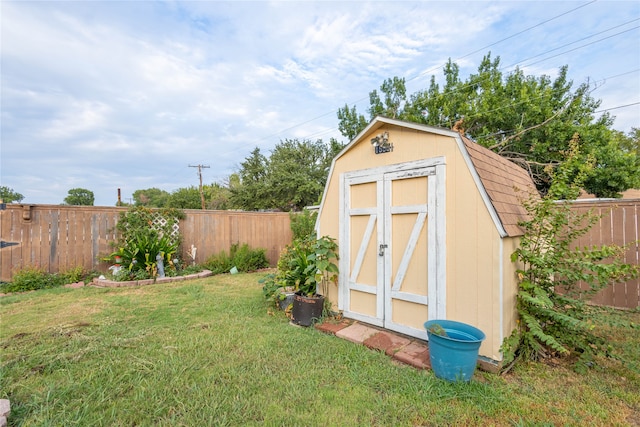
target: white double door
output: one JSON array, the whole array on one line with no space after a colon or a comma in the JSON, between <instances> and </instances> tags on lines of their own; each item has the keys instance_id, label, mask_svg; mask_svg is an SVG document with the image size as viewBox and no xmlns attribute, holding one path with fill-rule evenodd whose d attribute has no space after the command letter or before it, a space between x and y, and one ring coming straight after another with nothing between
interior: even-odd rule
<instances>
[{"instance_id":1,"label":"white double door","mask_svg":"<svg viewBox=\"0 0 640 427\"><path fill-rule=\"evenodd\" d=\"M379 168L345 173L342 178L342 192L341 263L341 272L339 306L348 317L409 335L425 339L424 321L436 318L445 318L445 276L444 159L437 158Z\"/></svg>"}]
</instances>

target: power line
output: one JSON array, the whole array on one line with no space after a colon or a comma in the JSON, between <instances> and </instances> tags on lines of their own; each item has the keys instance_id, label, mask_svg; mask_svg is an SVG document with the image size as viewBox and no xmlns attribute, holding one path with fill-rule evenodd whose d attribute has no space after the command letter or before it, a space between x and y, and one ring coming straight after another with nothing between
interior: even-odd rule
<instances>
[{"instance_id":1,"label":"power line","mask_svg":"<svg viewBox=\"0 0 640 427\"><path fill-rule=\"evenodd\" d=\"M509 40L564 16L568 15L580 9L595 3L598 0L593 0L564 12L496 41L457 58L456 61L463 59L503 42ZM640 17L615 26L591 35L555 48L534 56L526 58L516 63L508 66L511 67L529 60L546 54L617 28L639 20ZM335 113L339 110L335 109L330 111L267 136L252 141L251 145L264 140L269 139L306 124ZM638 28L638 27L626 30L562 53L527 65L532 65L590 45ZM412 77L406 78L406 81L412 81L423 75L442 69L446 64L442 65L420 73ZM312 136L325 134L338 129L332 128L325 131L318 131L312 134ZM353 105L367 99L367 97L363 97L359 99L345 104L348 105ZM633 72L631 72L615 75L607 78L612 78ZM508 67L501 67L501 70Z\"/></svg>"},{"instance_id":2,"label":"power line","mask_svg":"<svg viewBox=\"0 0 640 427\"><path fill-rule=\"evenodd\" d=\"M515 37L533 29L541 26L552 21L572 13L580 9L595 3L598 0L594 0L569 10L538 23L525 29L471 52L464 55L456 59L456 61L466 58L481 51ZM253 141L252 144L280 135L285 132L311 122L328 115L337 113L337 108L331 111L309 120L302 122L270 135ZM447 65L443 63L443 65L427 70L407 79L406 77L406 81L411 81L416 79L423 75L436 71ZM347 105L353 105L367 99L367 97L364 97L346 104Z\"/></svg>"},{"instance_id":3,"label":"power line","mask_svg":"<svg viewBox=\"0 0 640 427\"><path fill-rule=\"evenodd\" d=\"M596 2L598 0L593 0L589 2L582 5L541 22L502 39L485 46L476 50L456 59L456 61L466 58L472 55L485 50L491 47L536 28L554 20L561 17L574 12L577 10ZM446 64L423 72L407 80L407 81L411 81L421 76L443 68Z\"/></svg>"},{"instance_id":4,"label":"power line","mask_svg":"<svg viewBox=\"0 0 640 427\"><path fill-rule=\"evenodd\" d=\"M640 102L634 102L636 103L632 103L614 107L609 108L596 111L593 113L597 113L604 112L616 109L624 108L632 106L639 105L640 103Z\"/></svg>"},{"instance_id":5,"label":"power line","mask_svg":"<svg viewBox=\"0 0 640 427\"><path fill-rule=\"evenodd\" d=\"M517 62L502 68L510 68L528 60L533 59L546 54L563 48L568 46L588 39L596 36L624 26L636 21L640 20L640 18L637 18L630 21L608 28L605 30L590 35L574 41L570 42L534 56L528 58ZM618 33L611 36L610 37L621 34L622 33ZM592 43L607 39L604 38ZM589 44L581 46L581 47L588 46ZM639 28L635 27L631 29Z\"/></svg>"},{"instance_id":6,"label":"power line","mask_svg":"<svg viewBox=\"0 0 640 427\"><path fill-rule=\"evenodd\" d=\"M505 70L523 63L529 60L549 53L578 42L592 37L596 35L604 33L636 21L640 20L639 18L623 23L586 37L560 46L537 55L527 58L521 60L508 66L499 67L499 70ZM624 33L640 27L638 26L633 28L626 30L596 41L592 42L562 53L527 65L529 66L564 54L598 42ZM479 83L477 82L471 82L455 89L452 93L456 93L466 88ZM633 71L630 72L616 75L608 78L616 77L633 72Z\"/></svg>"},{"instance_id":7,"label":"power line","mask_svg":"<svg viewBox=\"0 0 640 427\"><path fill-rule=\"evenodd\" d=\"M636 29L640 28L640 26L637 26L603 38L577 47L546 58L540 60L526 65L529 66L540 63L545 61L565 54L594 44L608 39ZM540 56L548 52L544 53L536 56ZM553 49L556 50L558 49Z\"/></svg>"}]
</instances>

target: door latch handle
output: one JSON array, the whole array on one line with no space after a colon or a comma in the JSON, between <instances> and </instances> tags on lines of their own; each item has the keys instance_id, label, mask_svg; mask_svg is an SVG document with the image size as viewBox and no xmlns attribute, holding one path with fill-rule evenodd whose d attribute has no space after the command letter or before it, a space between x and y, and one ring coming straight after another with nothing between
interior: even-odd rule
<instances>
[{"instance_id":1,"label":"door latch handle","mask_svg":"<svg viewBox=\"0 0 640 427\"><path fill-rule=\"evenodd\" d=\"M389 247L388 246L387 244L380 244L379 247L379 256L384 256L385 248Z\"/></svg>"}]
</instances>

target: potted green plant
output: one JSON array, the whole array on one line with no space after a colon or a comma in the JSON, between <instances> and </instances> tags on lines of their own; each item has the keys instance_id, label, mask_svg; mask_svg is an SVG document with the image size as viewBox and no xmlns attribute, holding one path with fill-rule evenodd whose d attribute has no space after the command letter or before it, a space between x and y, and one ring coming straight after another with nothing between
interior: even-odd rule
<instances>
[{"instance_id":1,"label":"potted green plant","mask_svg":"<svg viewBox=\"0 0 640 427\"><path fill-rule=\"evenodd\" d=\"M311 246L303 247L292 260L290 273L297 283L297 291L293 297L292 322L302 326L309 326L316 320L322 318L330 283L337 283L338 267L336 263L338 259L337 246L334 239L324 236L315 240Z\"/></svg>"},{"instance_id":2,"label":"potted green plant","mask_svg":"<svg viewBox=\"0 0 640 427\"><path fill-rule=\"evenodd\" d=\"M305 271L308 266L307 256L312 253L314 243L315 239L310 237L295 239L292 244L286 246L282 251L278 260L276 272L268 274L258 282L263 285L263 294L268 301L273 302L276 307L285 311L292 305L294 293L298 291L300 283L306 281L306 275Z\"/></svg>"}]
</instances>

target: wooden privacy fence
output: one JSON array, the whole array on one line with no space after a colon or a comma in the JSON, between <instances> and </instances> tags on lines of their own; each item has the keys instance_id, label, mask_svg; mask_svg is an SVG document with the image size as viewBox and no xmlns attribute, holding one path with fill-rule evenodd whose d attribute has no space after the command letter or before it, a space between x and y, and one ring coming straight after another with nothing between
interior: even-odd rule
<instances>
[{"instance_id":1,"label":"wooden privacy fence","mask_svg":"<svg viewBox=\"0 0 640 427\"><path fill-rule=\"evenodd\" d=\"M0 237L3 247L0 251L0 281L10 281L13 271L27 265L38 265L53 273L72 267L81 265L86 269L105 271L108 265L99 261L99 256L111 252L110 243L116 239L113 229L119 216L127 208L42 205L25 205L9 204L0 213ZM186 218L180 222L180 231L183 237L183 246L187 251L193 244L197 249L197 262L201 262L223 250L228 251L233 243L248 244L253 248L264 248L271 266L276 264L280 252L292 239L289 215L284 213L185 210ZM640 200L624 200L606 201L575 201L573 209L582 212L591 209L601 216L599 222L576 243L580 246L608 244L614 243L626 247L625 262L640 266L640 251L638 241L640 237L639 217L640 213ZM640 306L640 278L614 285L599 292L592 300L597 304L632 309ZM189 259L184 253L182 259Z\"/></svg>"},{"instance_id":2,"label":"wooden privacy fence","mask_svg":"<svg viewBox=\"0 0 640 427\"><path fill-rule=\"evenodd\" d=\"M625 263L640 265L640 250L639 246L640 232L639 222L640 208L640 199L633 200L615 200L611 201L595 200L578 201L574 202L572 209L578 212L584 212L591 210L600 216L599 221L591 228L589 233L579 239L575 244L579 247L608 244L615 244L626 247L625 256ZM623 283L614 284L602 290L591 299L594 304L623 308L634 309L640 306L640 278Z\"/></svg>"},{"instance_id":3,"label":"wooden privacy fence","mask_svg":"<svg viewBox=\"0 0 640 427\"><path fill-rule=\"evenodd\" d=\"M48 205L26 205L8 204L5 210L0 210L0 238L2 245L0 252L0 281L10 281L14 271L28 265L37 265L52 273L81 265L86 269L105 271L109 267L98 258L113 251L109 243L117 240L113 230L121 212L125 212L128 208L108 207ZM228 252L232 244L247 244L254 249L263 248L271 265L275 265L281 250L292 241L289 214L280 212L273 213L185 210L186 218L180 222L180 232L183 238L183 250L189 250L193 244L197 249L196 261L200 263L223 250ZM191 260L185 253L182 259Z\"/></svg>"}]
</instances>

